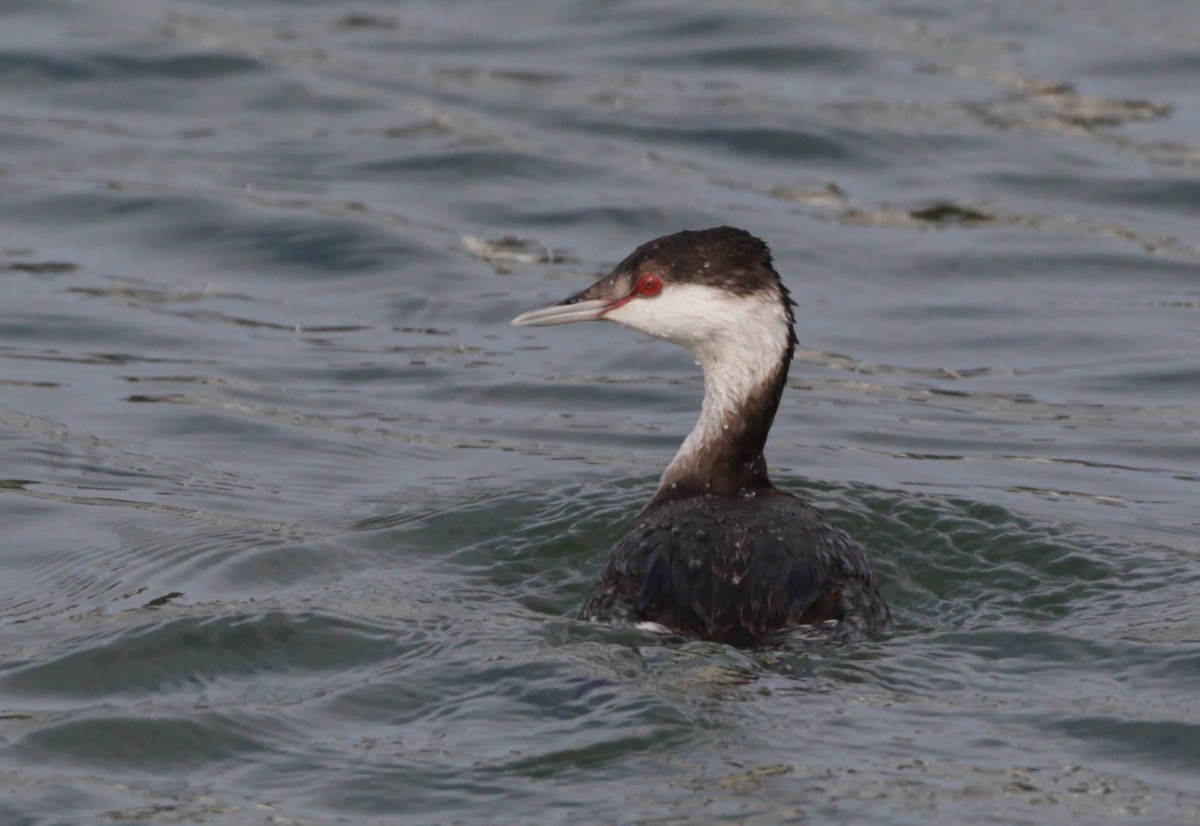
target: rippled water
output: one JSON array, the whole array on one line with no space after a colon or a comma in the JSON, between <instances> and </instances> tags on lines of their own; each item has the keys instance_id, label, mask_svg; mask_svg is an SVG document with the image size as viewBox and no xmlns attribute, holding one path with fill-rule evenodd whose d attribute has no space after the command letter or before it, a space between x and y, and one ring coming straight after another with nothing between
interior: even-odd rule
<instances>
[{"instance_id":1,"label":"rippled water","mask_svg":"<svg viewBox=\"0 0 1200 826\"><path fill-rule=\"evenodd\" d=\"M17 0L0 8L0 814L3 824L416 822L1195 823L1200 806L1200 516L1200 7L1188 2L812 2L318 3ZM626 530L697 411L702 382L686 353L610 326L515 330L515 313L576 290L649 237L725 222L768 239L798 305L801 346L768 453L780 484L811 498L870 549L898 622L887 639L857 645L748 652L581 624L571 619L609 544Z\"/></svg>"}]
</instances>

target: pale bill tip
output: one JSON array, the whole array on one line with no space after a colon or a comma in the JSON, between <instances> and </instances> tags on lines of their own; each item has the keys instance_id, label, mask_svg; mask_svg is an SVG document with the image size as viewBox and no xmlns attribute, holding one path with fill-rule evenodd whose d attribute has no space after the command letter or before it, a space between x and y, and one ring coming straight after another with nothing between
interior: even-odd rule
<instances>
[{"instance_id":1,"label":"pale bill tip","mask_svg":"<svg viewBox=\"0 0 1200 826\"><path fill-rule=\"evenodd\" d=\"M515 317L510 323L514 326L548 326L601 319L611 305L610 301L600 300L586 300L568 304L557 304L530 310Z\"/></svg>"}]
</instances>

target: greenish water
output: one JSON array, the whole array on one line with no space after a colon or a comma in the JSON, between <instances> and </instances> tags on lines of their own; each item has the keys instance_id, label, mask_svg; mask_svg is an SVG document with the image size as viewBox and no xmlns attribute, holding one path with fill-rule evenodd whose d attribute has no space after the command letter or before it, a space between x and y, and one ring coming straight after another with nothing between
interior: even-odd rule
<instances>
[{"instance_id":1,"label":"greenish water","mask_svg":"<svg viewBox=\"0 0 1200 826\"><path fill-rule=\"evenodd\" d=\"M247 3L103 0L0 3L0 823L8 824L149 823L1196 823L1200 761L1200 366L1200 9L1192 3L1035 3L677 2ZM778 482L814 501L869 548L897 621L888 638L858 645L747 652L571 620L610 544L626 531L698 410L702 381L688 354L609 325L521 330L507 324L516 313L580 289L645 239L728 222L767 239L795 299L801 345L767 454Z\"/></svg>"}]
</instances>

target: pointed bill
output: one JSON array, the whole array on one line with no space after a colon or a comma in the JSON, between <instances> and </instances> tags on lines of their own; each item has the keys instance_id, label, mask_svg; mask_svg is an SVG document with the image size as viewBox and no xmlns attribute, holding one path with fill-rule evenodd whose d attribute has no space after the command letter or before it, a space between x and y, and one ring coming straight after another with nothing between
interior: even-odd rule
<instances>
[{"instance_id":1,"label":"pointed bill","mask_svg":"<svg viewBox=\"0 0 1200 826\"><path fill-rule=\"evenodd\" d=\"M512 326L549 326L603 319L606 313L628 303L631 297L631 280L625 272L615 271L584 290L558 303L524 312L512 320Z\"/></svg>"},{"instance_id":2,"label":"pointed bill","mask_svg":"<svg viewBox=\"0 0 1200 826\"><path fill-rule=\"evenodd\" d=\"M573 298L563 302L527 311L514 318L511 323L514 326L549 326L601 319L606 312L614 306L614 302L602 299L581 299Z\"/></svg>"}]
</instances>

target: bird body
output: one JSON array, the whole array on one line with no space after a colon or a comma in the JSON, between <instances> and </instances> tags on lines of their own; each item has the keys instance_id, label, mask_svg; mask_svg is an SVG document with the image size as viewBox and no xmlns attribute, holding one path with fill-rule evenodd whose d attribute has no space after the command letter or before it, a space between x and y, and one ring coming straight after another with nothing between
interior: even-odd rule
<instances>
[{"instance_id":1,"label":"bird body","mask_svg":"<svg viewBox=\"0 0 1200 826\"><path fill-rule=\"evenodd\" d=\"M886 624L887 608L878 597L876 582L865 554L846 533L832 526L819 510L787 493L771 491L754 496L727 500L704 496L675 499L649 509L639 517L634 529L614 546L594 588L579 614L586 620L629 623L650 622L689 636L743 646L752 645L782 630L812 625L841 639L871 633Z\"/></svg>"}]
</instances>

